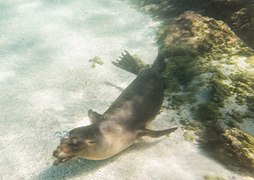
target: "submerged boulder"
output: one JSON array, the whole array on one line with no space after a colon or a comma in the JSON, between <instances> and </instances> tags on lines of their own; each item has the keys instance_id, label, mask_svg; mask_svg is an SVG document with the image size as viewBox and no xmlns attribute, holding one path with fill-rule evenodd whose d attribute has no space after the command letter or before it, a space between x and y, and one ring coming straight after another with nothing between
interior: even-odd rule
<instances>
[{"instance_id":1,"label":"submerged boulder","mask_svg":"<svg viewBox=\"0 0 254 180\"><path fill-rule=\"evenodd\" d=\"M254 137L245 132L242 131L236 128L229 128L231 129L226 129L223 133L221 137L222 145L222 150L226 151L224 154L227 156L226 159L235 159L243 165L250 170L254 170Z\"/></svg>"},{"instance_id":2,"label":"submerged boulder","mask_svg":"<svg viewBox=\"0 0 254 180\"><path fill-rule=\"evenodd\" d=\"M167 67L163 74L166 80L167 87L166 94L166 103L164 107L177 110L180 116L184 117L190 121L198 121L202 123L205 128L204 142L214 144L220 144L220 147L214 145L214 148L223 149L225 154L228 154L230 149L227 143L230 138L227 135L231 132L239 132L237 133L231 133L230 136L240 137L238 133L242 133L243 142L249 142L254 134L254 56L253 50L247 47L224 22L203 16L194 12L185 12L173 21L161 31L159 40L158 41L160 54L166 58ZM240 146L233 151L238 154L236 160L245 167L254 170L254 158L253 154L254 150L253 141L248 146ZM244 131L250 133L247 137ZM189 114L185 114L188 109ZM243 157L241 154L247 154ZM187 116L191 116L191 120Z\"/></svg>"},{"instance_id":3,"label":"submerged boulder","mask_svg":"<svg viewBox=\"0 0 254 180\"><path fill-rule=\"evenodd\" d=\"M239 37L246 43L251 47L254 48L254 38L253 34L254 28L254 0L187 0L189 1L183 0L138 0L132 1L134 0L128 0L134 2L140 6L142 6L142 10L151 14L156 17L159 17L160 19L169 20L173 17L177 17L182 13L186 11L194 11L206 16L226 22Z\"/></svg>"}]
</instances>

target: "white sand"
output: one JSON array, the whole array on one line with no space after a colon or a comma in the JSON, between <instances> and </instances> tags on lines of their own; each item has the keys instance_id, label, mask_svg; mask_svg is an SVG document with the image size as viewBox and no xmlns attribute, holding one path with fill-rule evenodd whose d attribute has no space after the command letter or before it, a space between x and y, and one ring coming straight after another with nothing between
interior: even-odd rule
<instances>
[{"instance_id":1,"label":"white sand","mask_svg":"<svg viewBox=\"0 0 254 180\"><path fill-rule=\"evenodd\" d=\"M247 177L242 177L225 169L222 165L206 156L195 143L184 141L182 130L178 130L168 138L162 138L154 140L149 139L145 142L136 144L122 153L108 160L102 161L73 160L63 165L57 166L52 166L53 161L52 152L59 143L59 139L54 137L55 132L69 130L76 126L89 123L86 112L91 108L99 112L104 112L110 104L119 94L135 77L128 73L114 67L110 62L116 59L125 48L132 53L136 53L149 64L155 59L157 51L154 40L154 29L157 23L153 22L146 16L140 14L126 4L116 0L77 0L73 1L59 0L12 0L0 1L0 123L0 179L6 180L27 179L118 179L144 179L195 180L202 179L206 175L214 175L223 177L227 179L252 179ZM164 112L151 124L151 128L160 129L175 126L177 122L171 122L172 117L179 118L172 112ZM88 60L98 55L105 63L92 68Z\"/></svg>"}]
</instances>

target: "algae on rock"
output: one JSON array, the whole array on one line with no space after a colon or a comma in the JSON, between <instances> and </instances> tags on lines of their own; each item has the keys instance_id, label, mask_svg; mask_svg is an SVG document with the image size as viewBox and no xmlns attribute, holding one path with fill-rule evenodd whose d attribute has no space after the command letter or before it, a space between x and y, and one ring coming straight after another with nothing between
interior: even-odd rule
<instances>
[{"instance_id":1,"label":"algae on rock","mask_svg":"<svg viewBox=\"0 0 254 180\"><path fill-rule=\"evenodd\" d=\"M226 129L222 134L221 139L222 137L223 147L226 151L225 155L227 155L227 158L234 158L243 165L250 170L254 170L254 137L236 128L229 128L231 129Z\"/></svg>"},{"instance_id":2,"label":"algae on rock","mask_svg":"<svg viewBox=\"0 0 254 180\"><path fill-rule=\"evenodd\" d=\"M225 23L201 15L193 12L186 12L169 24L164 30L158 42L160 43L159 54L165 57L167 66L163 74L167 87L165 97L168 103L165 107L178 110L181 116L181 110L189 109L193 120L198 120L204 125L206 130L205 141L209 143L216 141L222 145L217 149L222 149L225 154L229 153L225 140L224 135L228 128L240 128L241 124L247 121L253 124L254 114L254 65L253 61L254 53L251 49L245 46L242 42L231 30ZM245 149L238 149L233 152L241 154L243 153L248 154L240 159L235 159L245 167L251 167L254 171L254 158L252 155L248 160L249 152L253 152L253 146L239 146ZM251 139L252 135L240 137ZM248 133L253 135L254 131ZM182 116L187 116L183 112ZM241 134L245 134L242 130Z\"/></svg>"},{"instance_id":3,"label":"algae on rock","mask_svg":"<svg viewBox=\"0 0 254 180\"><path fill-rule=\"evenodd\" d=\"M218 128L232 127L232 122L236 125L249 117L243 115L241 120L231 113L234 108L234 114L249 114L251 108L245 108L251 105L251 101L254 91L254 81L252 81L254 74L254 64L251 64L254 52L243 44L239 38L235 35L224 22L205 17L193 12L186 12L172 22L164 31L162 35L163 39L160 45L160 52L167 60L167 67L164 74L168 88L166 94L169 108L189 104L188 108L197 107L197 110L193 116L199 120L217 124Z\"/></svg>"}]
</instances>

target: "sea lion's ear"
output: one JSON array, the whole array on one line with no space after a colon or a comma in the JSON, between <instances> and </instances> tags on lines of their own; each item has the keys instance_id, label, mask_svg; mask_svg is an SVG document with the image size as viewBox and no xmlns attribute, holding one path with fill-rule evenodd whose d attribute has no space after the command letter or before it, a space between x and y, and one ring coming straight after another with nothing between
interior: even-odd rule
<instances>
[{"instance_id":1,"label":"sea lion's ear","mask_svg":"<svg viewBox=\"0 0 254 180\"><path fill-rule=\"evenodd\" d=\"M88 112L88 116L90 119L91 123L93 123L97 122L101 120L102 115L98 113L97 112L90 109Z\"/></svg>"},{"instance_id":2,"label":"sea lion's ear","mask_svg":"<svg viewBox=\"0 0 254 180\"><path fill-rule=\"evenodd\" d=\"M174 128L167 129L159 131L155 131L147 129L144 129L138 130L137 135L137 137L148 136L153 138L157 138L165 135L169 135L170 133L175 131L177 128L178 127L174 127Z\"/></svg>"}]
</instances>

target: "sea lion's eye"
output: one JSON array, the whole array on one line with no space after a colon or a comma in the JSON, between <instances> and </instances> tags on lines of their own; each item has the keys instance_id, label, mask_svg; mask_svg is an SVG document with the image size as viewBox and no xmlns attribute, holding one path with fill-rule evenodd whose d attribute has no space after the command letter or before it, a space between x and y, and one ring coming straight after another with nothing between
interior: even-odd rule
<instances>
[{"instance_id":1,"label":"sea lion's eye","mask_svg":"<svg viewBox=\"0 0 254 180\"><path fill-rule=\"evenodd\" d=\"M88 139L86 142L91 145L92 144L96 143L95 142L95 140L93 139Z\"/></svg>"}]
</instances>

